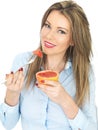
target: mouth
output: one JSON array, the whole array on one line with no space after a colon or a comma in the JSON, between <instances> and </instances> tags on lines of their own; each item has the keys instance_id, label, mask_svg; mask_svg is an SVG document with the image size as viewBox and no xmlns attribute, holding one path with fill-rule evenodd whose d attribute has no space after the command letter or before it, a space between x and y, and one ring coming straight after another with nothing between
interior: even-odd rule
<instances>
[{"instance_id":1,"label":"mouth","mask_svg":"<svg viewBox=\"0 0 98 130\"><path fill-rule=\"evenodd\" d=\"M45 41L44 42L45 47L50 48L52 48L56 46L55 44Z\"/></svg>"}]
</instances>

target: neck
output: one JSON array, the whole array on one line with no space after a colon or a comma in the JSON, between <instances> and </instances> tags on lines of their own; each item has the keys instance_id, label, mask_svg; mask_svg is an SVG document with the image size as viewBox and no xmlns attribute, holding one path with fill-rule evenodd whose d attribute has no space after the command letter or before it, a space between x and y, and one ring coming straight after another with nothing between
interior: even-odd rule
<instances>
[{"instance_id":1,"label":"neck","mask_svg":"<svg viewBox=\"0 0 98 130\"><path fill-rule=\"evenodd\" d=\"M47 70L51 70L55 71L60 72L64 69L65 65L65 59L63 58L59 59L61 58L57 59L59 58L56 59L56 57L52 58L54 57L50 58L48 56L45 64L45 69Z\"/></svg>"}]
</instances>

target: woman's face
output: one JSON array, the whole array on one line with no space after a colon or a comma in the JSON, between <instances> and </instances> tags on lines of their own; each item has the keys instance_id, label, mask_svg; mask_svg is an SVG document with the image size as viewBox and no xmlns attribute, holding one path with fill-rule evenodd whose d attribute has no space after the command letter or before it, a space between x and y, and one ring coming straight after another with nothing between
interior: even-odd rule
<instances>
[{"instance_id":1,"label":"woman's face","mask_svg":"<svg viewBox=\"0 0 98 130\"><path fill-rule=\"evenodd\" d=\"M67 18L58 11L52 11L47 18L47 19L41 31L40 37L41 35L41 41L42 49L44 52L45 53L49 55L56 55L61 54L59 55L64 55L71 42L71 31L70 24Z\"/></svg>"}]
</instances>

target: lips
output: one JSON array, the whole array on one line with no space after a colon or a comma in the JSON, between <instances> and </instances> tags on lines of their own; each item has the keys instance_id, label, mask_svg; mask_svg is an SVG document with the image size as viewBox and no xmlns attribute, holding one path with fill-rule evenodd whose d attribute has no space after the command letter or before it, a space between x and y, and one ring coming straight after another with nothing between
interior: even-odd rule
<instances>
[{"instance_id":1,"label":"lips","mask_svg":"<svg viewBox=\"0 0 98 130\"><path fill-rule=\"evenodd\" d=\"M56 46L56 45L46 41L44 43L45 47L50 48L52 48Z\"/></svg>"}]
</instances>

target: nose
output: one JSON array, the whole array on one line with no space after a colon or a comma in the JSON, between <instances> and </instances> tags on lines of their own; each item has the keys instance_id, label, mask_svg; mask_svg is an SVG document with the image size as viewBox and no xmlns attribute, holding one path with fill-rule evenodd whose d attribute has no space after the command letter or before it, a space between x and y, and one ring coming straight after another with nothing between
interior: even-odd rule
<instances>
[{"instance_id":1,"label":"nose","mask_svg":"<svg viewBox=\"0 0 98 130\"><path fill-rule=\"evenodd\" d=\"M47 37L48 39L52 39L53 38L55 33L53 32L55 31L51 30L47 33Z\"/></svg>"}]
</instances>

